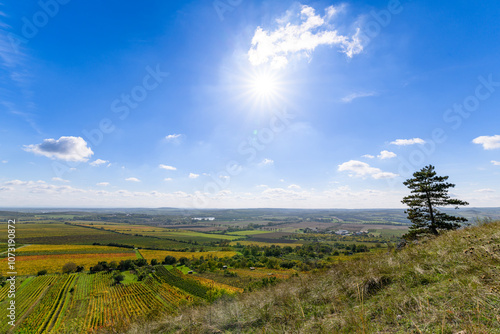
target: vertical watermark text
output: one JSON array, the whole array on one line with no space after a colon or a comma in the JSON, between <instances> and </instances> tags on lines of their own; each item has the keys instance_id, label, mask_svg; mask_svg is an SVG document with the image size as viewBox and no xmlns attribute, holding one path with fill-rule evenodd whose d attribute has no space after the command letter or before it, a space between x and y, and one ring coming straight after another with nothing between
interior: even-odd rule
<instances>
[{"instance_id":1,"label":"vertical watermark text","mask_svg":"<svg viewBox=\"0 0 500 334\"><path fill-rule=\"evenodd\" d=\"M7 228L8 236L8 241L7 259L8 263L7 280L7 284L9 284L8 295L9 302L7 305L7 318L10 318L8 322L11 326L15 326L16 314L15 296L16 294L16 274L17 276L16 267L16 220L14 219L12 220L8 220Z\"/></svg>"}]
</instances>

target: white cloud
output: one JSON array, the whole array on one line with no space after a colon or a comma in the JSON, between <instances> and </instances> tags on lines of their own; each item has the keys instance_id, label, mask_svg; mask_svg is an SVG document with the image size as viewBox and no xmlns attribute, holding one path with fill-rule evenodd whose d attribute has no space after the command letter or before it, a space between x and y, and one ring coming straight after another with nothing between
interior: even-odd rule
<instances>
[{"instance_id":1,"label":"white cloud","mask_svg":"<svg viewBox=\"0 0 500 334\"><path fill-rule=\"evenodd\" d=\"M133 177L128 177L130 178L125 179L125 181L134 182L139 182L141 181L137 178Z\"/></svg>"},{"instance_id":2,"label":"white cloud","mask_svg":"<svg viewBox=\"0 0 500 334\"><path fill-rule=\"evenodd\" d=\"M163 180L168 182L174 180L171 178L166 178Z\"/></svg>"},{"instance_id":3,"label":"white cloud","mask_svg":"<svg viewBox=\"0 0 500 334\"><path fill-rule=\"evenodd\" d=\"M378 158L382 160L386 159L390 159L398 156L393 152L387 151L388 150L384 150L379 153L381 154L377 156Z\"/></svg>"},{"instance_id":4,"label":"white cloud","mask_svg":"<svg viewBox=\"0 0 500 334\"><path fill-rule=\"evenodd\" d=\"M161 163L158 167L162 169L169 170L173 170L173 171L177 170L177 168L172 166L162 164Z\"/></svg>"},{"instance_id":5,"label":"white cloud","mask_svg":"<svg viewBox=\"0 0 500 334\"><path fill-rule=\"evenodd\" d=\"M8 163L8 160L2 160L1 162L5 164Z\"/></svg>"},{"instance_id":6,"label":"white cloud","mask_svg":"<svg viewBox=\"0 0 500 334\"><path fill-rule=\"evenodd\" d=\"M342 102L345 103L349 103L356 99L366 97L376 96L378 94L374 92L356 92L358 93L353 93L346 96L341 99Z\"/></svg>"},{"instance_id":7,"label":"white cloud","mask_svg":"<svg viewBox=\"0 0 500 334\"><path fill-rule=\"evenodd\" d=\"M259 166L265 166L272 165L274 164L274 160L265 158L264 160L259 163Z\"/></svg>"},{"instance_id":8,"label":"white cloud","mask_svg":"<svg viewBox=\"0 0 500 334\"><path fill-rule=\"evenodd\" d=\"M100 182L95 185L99 186L107 186L111 183L107 182Z\"/></svg>"},{"instance_id":9,"label":"white cloud","mask_svg":"<svg viewBox=\"0 0 500 334\"><path fill-rule=\"evenodd\" d=\"M180 143L181 137L182 139L182 134L171 134L164 137L167 142L171 142L176 144Z\"/></svg>"},{"instance_id":10,"label":"white cloud","mask_svg":"<svg viewBox=\"0 0 500 334\"><path fill-rule=\"evenodd\" d=\"M344 163L338 166L338 171L345 171L352 172L351 176L355 176L360 177L370 176L375 179L379 179L394 178L400 175L388 172L384 172L378 168L372 167L368 164L363 162L354 160L349 161Z\"/></svg>"},{"instance_id":11,"label":"white cloud","mask_svg":"<svg viewBox=\"0 0 500 334\"><path fill-rule=\"evenodd\" d=\"M52 139L46 139L40 144L26 145L22 148L27 151L53 159L58 159L68 161L77 161L86 162L93 154L92 150L87 145L86 141L82 137L62 136L58 140Z\"/></svg>"},{"instance_id":12,"label":"white cloud","mask_svg":"<svg viewBox=\"0 0 500 334\"><path fill-rule=\"evenodd\" d=\"M24 181L23 181L15 179L15 180L8 181L3 184L7 185L25 185L29 183Z\"/></svg>"},{"instance_id":13,"label":"white cloud","mask_svg":"<svg viewBox=\"0 0 500 334\"><path fill-rule=\"evenodd\" d=\"M370 159L374 159L375 157L375 156L368 154L363 155L362 157Z\"/></svg>"},{"instance_id":14,"label":"white cloud","mask_svg":"<svg viewBox=\"0 0 500 334\"><path fill-rule=\"evenodd\" d=\"M486 150L500 149L500 135L495 135L493 136L480 136L474 139L472 143L484 145L482 147Z\"/></svg>"},{"instance_id":15,"label":"white cloud","mask_svg":"<svg viewBox=\"0 0 500 334\"><path fill-rule=\"evenodd\" d=\"M484 188L486 189L481 189L475 190L475 192L480 193L494 193L495 191L495 190L488 188Z\"/></svg>"},{"instance_id":16,"label":"white cloud","mask_svg":"<svg viewBox=\"0 0 500 334\"><path fill-rule=\"evenodd\" d=\"M192 179L195 179L199 177L200 176L199 174L191 173L190 173L188 177Z\"/></svg>"},{"instance_id":17,"label":"white cloud","mask_svg":"<svg viewBox=\"0 0 500 334\"><path fill-rule=\"evenodd\" d=\"M500 166L500 161L496 161L492 160L491 163L496 166Z\"/></svg>"},{"instance_id":18,"label":"white cloud","mask_svg":"<svg viewBox=\"0 0 500 334\"><path fill-rule=\"evenodd\" d=\"M61 182L68 183L71 181L67 180L57 177L53 177L52 180L55 181Z\"/></svg>"},{"instance_id":19,"label":"white cloud","mask_svg":"<svg viewBox=\"0 0 500 334\"><path fill-rule=\"evenodd\" d=\"M338 46L348 57L352 58L354 54L360 53L363 49L359 36L359 30L351 37L339 35L337 30L332 30L330 21L338 10L334 7L329 7L325 10L326 14L323 18L315 13L315 9L309 6L304 5L298 10L295 8L287 11L285 17L276 21L279 25L277 29L267 31L259 27L255 30L248 56L250 63L254 66L270 63L271 67L277 69L284 68L288 63L291 56L295 55L309 57L316 47L321 45ZM298 22L291 22L298 18Z\"/></svg>"},{"instance_id":20,"label":"white cloud","mask_svg":"<svg viewBox=\"0 0 500 334\"><path fill-rule=\"evenodd\" d=\"M393 141L389 144L392 144L400 146L405 146L417 144L424 144L426 143L425 140L424 140L420 138L415 138L411 139L398 139L394 141Z\"/></svg>"},{"instance_id":21,"label":"white cloud","mask_svg":"<svg viewBox=\"0 0 500 334\"><path fill-rule=\"evenodd\" d=\"M104 164L109 163L109 161L100 159L98 159L94 161L89 163L92 166L98 166Z\"/></svg>"},{"instance_id":22,"label":"white cloud","mask_svg":"<svg viewBox=\"0 0 500 334\"><path fill-rule=\"evenodd\" d=\"M288 186L288 189L301 189L301 188L300 186L295 184L292 184Z\"/></svg>"}]
</instances>

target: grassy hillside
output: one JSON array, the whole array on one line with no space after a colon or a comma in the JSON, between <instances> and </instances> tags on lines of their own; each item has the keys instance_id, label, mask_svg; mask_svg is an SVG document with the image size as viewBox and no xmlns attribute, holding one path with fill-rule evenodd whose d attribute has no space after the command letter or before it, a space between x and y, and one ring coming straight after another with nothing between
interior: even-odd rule
<instances>
[{"instance_id":1,"label":"grassy hillside","mask_svg":"<svg viewBox=\"0 0 500 334\"><path fill-rule=\"evenodd\" d=\"M212 306L189 308L176 317L169 317L155 323L138 324L128 333L316 333L500 333L500 221L448 233L437 238L410 245L401 251L359 259L339 264L324 274L298 277L260 291L243 295L234 300L220 301Z\"/></svg>"}]
</instances>

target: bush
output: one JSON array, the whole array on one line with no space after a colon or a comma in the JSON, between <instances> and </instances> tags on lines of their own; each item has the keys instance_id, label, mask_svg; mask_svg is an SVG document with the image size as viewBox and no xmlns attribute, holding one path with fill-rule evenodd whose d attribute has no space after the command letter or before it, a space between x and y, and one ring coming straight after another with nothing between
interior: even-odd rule
<instances>
[{"instance_id":1,"label":"bush","mask_svg":"<svg viewBox=\"0 0 500 334\"><path fill-rule=\"evenodd\" d=\"M113 278L115 282L115 284L119 284L121 282L125 279L124 275L120 273L113 275Z\"/></svg>"},{"instance_id":2,"label":"bush","mask_svg":"<svg viewBox=\"0 0 500 334\"><path fill-rule=\"evenodd\" d=\"M47 274L47 270L40 270L39 272L38 270L37 276L47 275L45 274Z\"/></svg>"},{"instance_id":3,"label":"bush","mask_svg":"<svg viewBox=\"0 0 500 334\"><path fill-rule=\"evenodd\" d=\"M138 259L134 261L135 265L139 267L142 267L147 265L147 260L143 258L144 259Z\"/></svg>"},{"instance_id":4,"label":"bush","mask_svg":"<svg viewBox=\"0 0 500 334\"><path fill-rule=\"evenodd\" d=\"M175 257L168 255L167 255L164 260L163 263L169 265L174 265L177 261Z\"/></svg>"},{"instance_id":5,"label":"bush","mask_svg":"<svg viewBox=\"0 0 500 334\"><path fill-rule=\"evenodd\" d=\"M72 262L69 262L64 265L63 265L62 269L62 273L71 273L76 272L77 268L77 266L76 264Z\"/></svg>"},{"instance_id":6,"label":"bush","mask_svg":"<svg viewBox=\"0 0 500 334\"><path fill-rule=\"evenodd\" d=\"M119 263L118 268L120 271L131 270L129 269L134 269L135 267L133 260L129 260L131 259L127 260L124 260L120 261L120 265Z\"/></svg>"}]
</instances>

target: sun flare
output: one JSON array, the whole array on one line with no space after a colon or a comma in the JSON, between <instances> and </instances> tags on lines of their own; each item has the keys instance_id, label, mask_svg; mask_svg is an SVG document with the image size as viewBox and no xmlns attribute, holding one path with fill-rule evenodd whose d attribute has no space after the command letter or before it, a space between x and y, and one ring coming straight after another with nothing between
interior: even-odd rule
<instances>
[{"instance_id":1,"label":"sun flare","mask_svg":"<svg viewBox=\"0 0 500 334\"><path fill-rule=\"evenodd\" d=\"M277 94L278 87L278 83L275 77L268 73L259 73L254 76L251 81L251 89L254 94L260 97L269 97L273 96Z\"/></svg>"}]
</instances>

